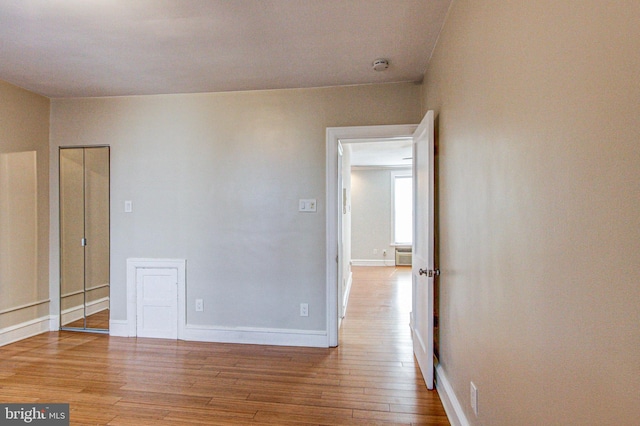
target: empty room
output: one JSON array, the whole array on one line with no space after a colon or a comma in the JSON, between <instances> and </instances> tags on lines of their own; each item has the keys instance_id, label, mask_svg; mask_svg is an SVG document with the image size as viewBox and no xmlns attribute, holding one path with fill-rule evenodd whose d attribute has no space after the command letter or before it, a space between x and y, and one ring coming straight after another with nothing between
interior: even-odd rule
<instances>
[{"instance_id":1,"label":"empty room","mask_svg":"<svg viewBox=\"0 0 640 426\"><path fill-rule=\"evenodd\" d=\"M206 424L439 425L635 425L640 417L640 87L640 5L637 1L305 0L200 0L158 1L0 0L0 424L38 424L44 412L65 424L146 425ZM412 182L412 242L395 240L389 222L379 243L373 225L356 221L357 180L376 173L365 165L349 175L354 146L383 140L403 141L413 162L399 173ZM396 263L397 248L413 256L401 279L366 274ZM367 178L367 185L387 190L393 181L388 171L383 179Z\"/></svg>"}]
</instances>

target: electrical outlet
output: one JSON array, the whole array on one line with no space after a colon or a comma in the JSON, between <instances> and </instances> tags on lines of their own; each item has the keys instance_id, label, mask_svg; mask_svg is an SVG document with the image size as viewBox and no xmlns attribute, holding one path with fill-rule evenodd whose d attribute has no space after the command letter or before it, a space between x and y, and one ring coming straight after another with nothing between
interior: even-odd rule
<instances>
[{"instance_id":1,"label":"electrical outlet","mask_svg":"<svg viewBox=\"0 0 640 426\"><path fill-rule=\"evenodd\" d=\"M300 306L300 316L304 317L308 317L309 313L309 310L308 303L301 303Z\"/></svg>"},{"instance_id":2,"label":"electrical outlet","mask_svg":"<svg viewBox=\"0 0 640 426\"><path fill-rule=\"evenodd\" d=\"M378 254L378 249L373 249L373 254L376 255Z\"/></svg>"},{"instance_id":3,"label":"electrical outlet","mask_svg":"<svg viewBox=\"0 0 640 426\"><path fill-rule=\"evenodd\" d=\"M387 256L387 250L385 250L387 249L383 250L382 254L384 255L382 256Z\"/></svg>"},{"instance_id":4,"label":"electrical outlet","mask_svg":"<svg viewBox=\"0 0 640 426\"><path fill-rule=\"evenodd\" d=\"M470 399L471 407L473 411L476 416L478 415L478 390L476 385L472 382L470 382Z\"/></svg>"},{"instance_id":5,"label":"electrical outlet","mask_svg":"<svg viewBox=\"0 0 640 426\"><path fill-rule=\"evenodd\" d=\"M200 312L202 312L204 309L203 303L203 299L196 299L195 302L195 311Z\"/></svg>"}]
</instances>

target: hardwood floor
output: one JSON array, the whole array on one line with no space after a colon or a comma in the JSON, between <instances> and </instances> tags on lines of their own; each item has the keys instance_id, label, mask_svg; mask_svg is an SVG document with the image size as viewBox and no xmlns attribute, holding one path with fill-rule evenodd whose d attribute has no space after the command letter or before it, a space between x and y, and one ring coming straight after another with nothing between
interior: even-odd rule
<instances>
[{"instance_id":1,"label":"hardwood floor","mask_svg":"<svg viewBox=\"0 0 640 426\"><path fill-rule=\"evenodd\" d=\"M339 347L327 349L207 343L151 339L120 338L88 333L58 332L47 333L0 348L0 403L70 403L72 425L170 425L197 424L220 425L238 424L393 425L449 425L436 391L427 391L413 358L408 324L410 304L410 270L391 268L354 268L354 281L347 313L341 332Z\"/></svg>"}]
</instances>

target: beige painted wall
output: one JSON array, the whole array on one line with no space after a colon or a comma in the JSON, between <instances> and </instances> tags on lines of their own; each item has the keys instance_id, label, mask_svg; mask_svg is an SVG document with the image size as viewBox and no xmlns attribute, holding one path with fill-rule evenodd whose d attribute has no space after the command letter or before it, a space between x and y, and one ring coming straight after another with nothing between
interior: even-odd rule
<instances>
[{"instance_id":1,"label":"beige painted wall","mask_svg":"<svg viewBox=\"0 0 640 426\"><path fill-rule=\"evenodd\" d=\"M238 327L313 330L325 330L325 163L326 127L417 123L420 118L420 85L404 84L207 94L52 100L51 149L53 154L62 145L106 144L111 146L111 306L112 320L126 320L125 263L127 258L187 258L187 323L209 327ZM52 219L52 257L57 260L57 162L51 160ZM317 198L318 213L298 213L299 198ZM205 312L194 312L195 298L204 298ZM300 302L309 303L309 317L299 317ZM52 294L57 291L57 269L52 261ZM133 201L133 213L123 213L124 200Z\"/></svg>"},{"instance_id":2,"label":"beige painted wall","mask_svg":"<svg viewBox=\"0 0 640 426\"><path fill-rule=\"evenodd\" d=\"M455 0L425 77L423 110L435 109L439 139L441 312L441 364L471 424L478 425L632 425L640 419L640 59L640 3L636 1L489 1ZM479 417L471 412L469 400L469 382L474 380L479 390Z\"/></svg>"},{"instance_id":3,"label":"beige painted wall","mask_svg":"<svg viewBox=\"0 0 640 426\"><path fill-rule=\"evenodd\" d=\"M7 251L11 251L9 257L13 265L18 267L11 270L0 271L0 313L0 330L24 322L49 316L49 308L48 303L16 310L14 308L49 299L48 285L49 213L48 195L49 159L48 143L49 117L50 108L48 99L0 81L0 153L6 163L4 169L8 173L29 173L19 178L19 183L0 182L0 190L7 192L0 195L8 204L4 206L10 209L1 213L24 216L25 222L12 222L8 216L3 216L2 225L11 227L0 231L0 238L3 238L1 257L7 258ZM11 171L13 166L19 168Z\"/></svg>"}]
</instances>

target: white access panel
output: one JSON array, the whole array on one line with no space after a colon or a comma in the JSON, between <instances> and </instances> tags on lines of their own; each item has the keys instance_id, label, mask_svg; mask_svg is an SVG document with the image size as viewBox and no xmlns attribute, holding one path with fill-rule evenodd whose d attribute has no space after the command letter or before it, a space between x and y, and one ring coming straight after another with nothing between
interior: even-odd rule
<instances>
[{"instance_id":1,"label":"white access panel","mask_svg":"<svg viewBox=\"0 0 640 426\"><path fill-rule=\"evenodd\" d=\"M136 333L138 337L146 337L174 339L178 339L178 268L136 268L136 292L137 298Z\"/></svg>"}]
</instances>

